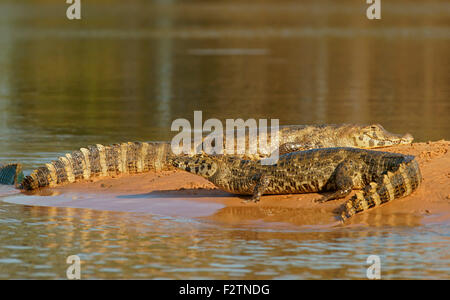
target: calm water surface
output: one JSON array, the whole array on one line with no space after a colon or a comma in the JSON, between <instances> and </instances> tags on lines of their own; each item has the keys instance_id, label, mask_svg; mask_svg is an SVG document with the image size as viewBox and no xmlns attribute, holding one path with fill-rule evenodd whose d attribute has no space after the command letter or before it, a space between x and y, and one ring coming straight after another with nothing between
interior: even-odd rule
<instances>
[{"instance_id":1,"label":"calm water surface","mask_svg":"<svg viewBox=\"0 0 450 300\"><path fill-rule=\"evenodd\" d=\"M133 140L167 140L174 134L170 132L171 122L178 117L192 120L194 110L202 110L204 118L279 118L281 124L335 123L347 122L380 123L393 132L413 134L418 141L450 139L450 5L444 1L419 1L413 6L397 0L383 4L383 22L368 21L365 17L365 4L345 1L302 1L302 5L279 1L267 2L257 7L240 1L178 3L154 4L132 1L126 6L117 1L83 4L83 19L78 22L65 19L65 1L45 1L32 4L19 4L12 2L0 2L0 162L22 161L27 171L64 153L94 143L109 143ZM382 258L382 278L450 278L449 223L422 226L366 227L326 229L271 229L267 226L233 226L198 220L155 215L68 208L33 207L1 202L15 191L1 186L0 193L0 278L65 278L67 255L78 254L82 260L82 278L213 278L228 279L365 278L367 255L376 254Z\"/></svg>"},{"instance_id":2,"label":"calm water surface","mask_svg":"<svg viewBox=\"0 0 450 300\"><path fill-rule=\"evenodd\" d=\"M382 260L382 278L449 278L449 252L448 247L450 226L389 227L324 229L291 229L275 230L256 225L232 226L195 220L161 216L67 208L31 207L2 203L0 213L0 278L65 278L66 267L65 260L69 255L78 254L82 261L82 278L115 278L242 279L366 278L367 256L377 254Z\"/></svg>"}]
</instances>

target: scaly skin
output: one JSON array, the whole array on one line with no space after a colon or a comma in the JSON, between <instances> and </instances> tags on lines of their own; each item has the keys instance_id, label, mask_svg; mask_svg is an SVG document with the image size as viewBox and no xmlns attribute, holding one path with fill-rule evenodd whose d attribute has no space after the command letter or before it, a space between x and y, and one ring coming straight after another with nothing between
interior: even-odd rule
<instances>
[{"instance_id":1,"label":"scaly skin","mask_svg":"<svg viewBox=\"0 0 450 300\"><path fill-rule=\"evenodd\" d=\"M329 125L295 125L281 126L278 132L279 136L279 143L273 147L268 142L268 149L258 145L265 153L271 153L279 148L281 154L295 151L313 149L332 147L353 147L367 149L412 143L413 139L412 135L408 134L402 135L394 134L387 131L379 124L369 125L341 124L331 124ZM245 143L245 149L249 149L248 131L242 139L238 138L236 144L242 143ZM235 146L232 153L227 153L226 146L226 136L224 136L223 143L224 152L219 154L227 154L236 155L236 145ZM252 156L251 158L255 160L266 156L258 156L260 157ZM268 140L272 138L269 131Z\"/></svg>"},{"instance_id":2,"label":"scaly skin","mask_svg":"<svg viewBox=\"0 0 450 300\"><path fill-rule=\"evenodd\" d=\"M395 153L377 151L345 147L336 147L294 152L280 156L278 162L273 165L262 165L260 161L244 160L238 157L224 156L198 155L172 158L172 164L178 168L202 176L224 191L237 194L252 195L251 201L258 202L262 194L281 194L323 192L334 192L330 195L323 197L317 201L322 202L345 197L354 189L364 190L359 192L346 203L341 217L343 221L357 213L410 194L417 189L422 179L419 167L414 157Z\"/></svg>"},{"instance_id":3,"label":"scaly skin","mask_svg":"<svg viewBox=\"0 0 450 300\"><path fill-rule=\"evenodd\" d=\"M0 166L0 183L10 185L18 185L23 179L22 165L15 163L12 164L4 165L5 166Z\"/></svg>"},{"instance_id":4,"label":"scaly skin","mask_svg":"<svg viewBox=\"0 0 450 300\"><path fill-rule=\"evenodd\" d=\"M151 142L147 143L133 142L117 144L106 146L101 145L91 146L75 151L60 158L33 171L30 175L25 177L20 188L26 190L33 190L44 187L54 187L62 184L75 182L92 178L110 176L122 174L133 174L145 172L152 170L161 170L169 168L168 159L171 154L170 144L166 142Z\"/></svg>"},{"instance_id":5,"label":"scaly skin","mask_svg":"<svg viewBox=\"0 0 450 300\"><path fill-rule=\"evenodd\" d=\"M152 170L163 170L171 167L168 158L180 156L173 153L169 142L129 142L105 146L101 145L91 146L75 151L37 169L24 179L20 187L26 190L32 190L44 187L51 187L61 184L74 182L85 179L121 174L146 172ZM389 133L380 125L360 125L343 124L339 125L300 125L280 126L278 133L279 142L273 146L270 142L272 138L269 130L267 147L259 146L259 154L249 154L249 143L248 132L237 138L235 144L230 147L232 151L227 149L226 134L223 138L222 153L227 156L234 151L239 143L245 146L246 152L242 153L240 157L256 160L266 157L278 148L281 154L301 150L329 147L345 146L363 148L372 148L411 143L413 138L410 134L400 135ZM10 182L6 179L0 183ZM192 148L190 154L195 154Z\"/></svg>"}]
</instances>

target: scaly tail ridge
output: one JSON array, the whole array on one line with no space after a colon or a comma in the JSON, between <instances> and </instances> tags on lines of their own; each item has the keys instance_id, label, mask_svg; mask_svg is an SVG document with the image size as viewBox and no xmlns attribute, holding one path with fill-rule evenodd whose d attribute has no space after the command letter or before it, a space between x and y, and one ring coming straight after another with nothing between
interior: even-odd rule
<instances>
[{"instance_id":1,"label":"scaly tail ridge","mask_svg":"<svg viewBox=\"0 0 450 300\"><path fill-rule=\"evenodd\" d=\"M99 177L113 176L123 174L134 174L156 170L160 170L170 167L166 160L171 154L170 144L163 142L152 142L148 143L140 142L127 142L129 143L114 144L106 146L98 144L94 146L89 146L65 155L57 160L35 170L28 176L24 178L20 187L25 190L33 190L45 187L52 187L63 184Z\"/></svg>"},{"instance_id":2,"label":"scaly tail ridge","mask_svg":"<svg viewBox=\"0 0 450 300\"><path fill-rule=\"evenodd\" d=\"M341 216L342 222L358 213L380 205L401 197L407 196L417 189L422 179L421 173L417 161L410 157L407 157L408 161L401 163L396 171L392 172L388 172L382 176L378 183L373 182L366 186L365 191L359 191L349 200L344 205L344 210Z\"/></svg>"},{"instance_id":3,"label":"scaly tail ridge","mask_svg":"<svg viewBox=\"0 0 450 300\"><path fill-rule=\"evenodd\" d=\"M5 165L4 166L0 166L0 184L9 185L15 185L23 179L22 167L21 164L15 163L11 164Z\"/></svg>"}]
</instances>

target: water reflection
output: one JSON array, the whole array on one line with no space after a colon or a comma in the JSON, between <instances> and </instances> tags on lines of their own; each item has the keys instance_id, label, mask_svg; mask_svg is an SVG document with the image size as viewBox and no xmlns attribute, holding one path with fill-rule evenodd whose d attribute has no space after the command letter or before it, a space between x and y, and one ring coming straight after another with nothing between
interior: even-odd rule
<instances>
[{"instance_id":1,"label":"water reflection","mask_svg":"<svg viewBox=\"0 0 450 300\"><path fill-rule=\"evenodd\" d=\"M2 203L0 214L0 236L2 243L0 250L0 277L5 278L65 278L65 260L69 255L78 254L82 260L82 278L172 278L187 279L191 278L244 279L297 278L365 278L367 255L376 254L383 258L383 278L449 278L448 228L423 228L398 227L394 230L388 226L381 228L345 228L330 230L275 230L264 228L245 229L238 227L219 225L191 220L68 208L23 207ZM30 235L36 238L27 239Z\"/></svg>"},{"instance_id":2,"label":"water reflection","mask_svg":"<svg viewBox=\"0 0 450 300\"><path fill-rule=\"evenodd\" d=\"M229 206L221 209L212 216L207 219L210 219L227 224L234 224L240 226L247 223L253 226L259 222L269 227L274 228L282 227L287 224L293 224L304 228L305 224L318 224L323 224L323 228L337 227L341 225L336 213L325 209L320 209L320 217L317 213L317 207L309 208L298 208L258 206L247 206L237 207ZM346 222L346 226L368 224L373 227L398 226L418 226L422 225L422 217L410 214L384 214L376 210L364 214L358 215ZM321 228L321 225L316 225L315 228ZM335 222L329 223L334 218Z\"/></svg>"}]
</instances>

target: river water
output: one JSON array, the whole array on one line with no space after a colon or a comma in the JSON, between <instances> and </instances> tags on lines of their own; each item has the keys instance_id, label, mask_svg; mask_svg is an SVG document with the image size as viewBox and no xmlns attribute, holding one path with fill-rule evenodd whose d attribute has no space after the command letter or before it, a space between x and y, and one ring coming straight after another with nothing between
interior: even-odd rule
<instances>
[{"instance_id":1,"label":"river water","mask_svg":"<svg viewBox=\"0 0 450 300\"><path fill-rule=\"evenodd\" d=\"M170 123L177 118L192 120L194 110L202 110L204 119L278 118L282 124L341 123L381 123L391 132L413 134L417 141L450 139L450 5L444 1L415 1L414 5L399 1L383 2L382 21L368 21L365 15L366 1L304 1L300 4L282 1L265 1L258 6L240 1L172 1L151 3L108 1L82 4L82 21L69 21L65 16L66 4L62 1L35 1L33 5L5 1L0 4L0 162L21 161L26 172L67 152L94 143L106 144L132 140L146 141L171 139ZM373 254L381 257L382 278L450 278L449 224L440 224L320 229L251 225L233 226L195 218L181 218L165 215L72 208L29 206L8 203L9 197L19 197L13 189L0 186L0 278L66 278L67 256L77 254L82 259L82 278L272 279L339 278L366 278L367 257Z\"/></svg>"}]
</instances>

